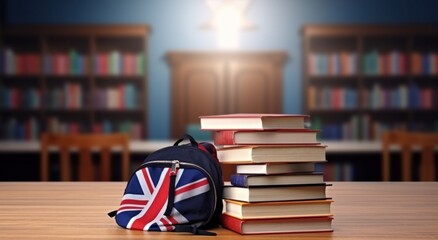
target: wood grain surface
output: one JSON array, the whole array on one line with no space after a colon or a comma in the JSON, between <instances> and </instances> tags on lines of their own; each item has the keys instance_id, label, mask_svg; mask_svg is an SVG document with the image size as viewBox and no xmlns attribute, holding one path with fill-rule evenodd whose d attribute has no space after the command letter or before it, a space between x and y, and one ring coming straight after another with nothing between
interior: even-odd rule
<instances>
[{"instance_id":1,"label":"wood grain surface","mask_svg":"<svg viewBox=\"0 0 438 240\"><path fill-rule=\"evenodd\" d=\"M218 235L214 237L193 236L185 233L162 233L135 231L123 229L117 226L114 220L107 216L107 212L117 208L123 193L125 182L0 182L0 239L157 239L185 239L189 238L202 239L224 239L228 240L241 239L438 239L438 182L332 182L333 186L328 188L327 195L333 198L332 212L334 216L333 227L335 232L319 233L285 234L245 236L220 228L213 229Z\"/></svg>"}]
</instances>

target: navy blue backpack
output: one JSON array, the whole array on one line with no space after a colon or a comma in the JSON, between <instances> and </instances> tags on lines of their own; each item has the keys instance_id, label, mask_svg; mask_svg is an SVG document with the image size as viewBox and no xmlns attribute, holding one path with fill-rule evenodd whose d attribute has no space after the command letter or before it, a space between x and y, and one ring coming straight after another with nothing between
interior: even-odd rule
<instances>
[{"instance_id":1,"label":"navy blue backpack","mask_svg":"<svg viewBox=\"0 0 438 240\"><path fill-rule=\"evenodd\" d=\"M165 231L190 232L195 234L212 235L216 234L205 230L218 226L223 207L222 199L223 179L221 170L214 145L204 142L199 143L191 136L186 134L173 145L156 151L150 154L131 176L124 193L119 209L110 213L111 217L115 216L116 221L119 226L129 229L152 231ZM190 140L188 144L179 145L185 140Z\"/></svg>"}]
</instances>

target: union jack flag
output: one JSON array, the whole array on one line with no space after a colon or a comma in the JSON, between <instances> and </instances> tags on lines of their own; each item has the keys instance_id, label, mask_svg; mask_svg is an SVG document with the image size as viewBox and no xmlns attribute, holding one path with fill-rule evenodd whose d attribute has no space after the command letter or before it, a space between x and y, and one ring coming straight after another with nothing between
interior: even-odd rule
<instances>
[{"instance_id":1,"label":"union jack flag","mask_svg":"<svg viewBox=\"0 0 438 240\"><path fill-rule=\"evenodd\" d=\"M172 169L165 167L146 167L138 170L129 182L126 189L116 216L116 220L119 225L126 228L131 229L155 231L171 231L175 229L174 225L192 223L199 223L206 217L201 215L210 211L207 209L202 210L202 207L208 208L210 205L205 202L211 200L208 192L210 188L207 178L197 169L185 168L181 168L177 169L175 181L175 195L173 207L171 214L167 216L164 214L167 207L169 190L171 182L170 177Z\"/></svg>"}]
</instances>

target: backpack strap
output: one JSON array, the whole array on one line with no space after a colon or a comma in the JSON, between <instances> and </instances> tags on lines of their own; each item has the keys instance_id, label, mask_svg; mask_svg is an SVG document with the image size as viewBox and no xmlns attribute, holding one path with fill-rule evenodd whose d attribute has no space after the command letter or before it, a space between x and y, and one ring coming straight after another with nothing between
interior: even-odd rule
<instances>
[{"instance_id":1,"label":"backpack strap","mask_svg":"<svg viewBox=\"0 0 438 240\"><path fill-rule=\"evenodd\" d=\"M176 141L173 146L178 146L181 142L185 140L189 140L192 146L193 146L197 147L198 145L198 144L194 138L190 135L189 134L185 134L181 136L181 138Z\"/></svg>"},{"instance_id":2,"label":"backpack strap","mask_svg":"<svg viewBox=\"0 0 438 240\"><path fill-rule=\"evenodd\" d=\"M116 216L118 211L119 210L114 210L110 212L108 212L108 216L112 218Z\"/></svg>"},{"instance_id":3,"label":"backpack strap","mask_svg":"<svg viewBox=\"0 0 438 240\"><path fill-rule=\"evenodd\" d=\"M219 161L217 157L217 152L215 146L213 144L206 142L202 142L198 144L198 148L210 154L216 161L219 165Z\"/></svg>"},{"instance_id":4,"label":"backpack strap","mask_svg":"<svg viewBox=\"0 0 438 240\"><path fill-rule=\"evenodd\" d=\"M216 236L217 234L213 232L205 231L207 230L199 229L197 226L193 225L176 225L174 231L177 232L187 232L192 233L196 235L197 235Z\"/></svg>"}]
</instances>

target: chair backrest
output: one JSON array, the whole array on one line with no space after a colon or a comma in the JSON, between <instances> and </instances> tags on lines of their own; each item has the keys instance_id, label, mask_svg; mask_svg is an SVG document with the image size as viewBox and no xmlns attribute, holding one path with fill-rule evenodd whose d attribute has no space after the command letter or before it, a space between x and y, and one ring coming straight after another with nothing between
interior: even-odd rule
<instances>
[{"instance_id":1,"label":"chair backrest","mask_svg":"<svg viewBox=\"0 0 438 240\"><path fill-rule=\"evenodd\" d=\"M107 181L111 180L111 152L113 148L118 147L121 149L121 155L122 161L121 166L121 175L123 181L127 181L129 176L129 136L125 134L61 134L43 133L41 137L41 159L40 172L42 181L49 181L49 150L52 146L58 148L60 156L60 173L62 181L68 181L72 180L71 173L71 165L70 156L72 150L77 150L79 157L79 169L78 178L82 181L90 181L94 180L92 157L92 151L98 149L100 153L100 180Z\"/></svg>"},{"instance_id":2,"label":"chair backrest","mask_svg":"<svg viewBox=\"0 0 438 240\"><path fill-rule=\"evenodd\" d=\"M412 152L417 149L421 152L420 173L420 180L425 181L435 181L435 158L434 160L435 147L438 146L438 133L411 132L401 131L391 131L383 134L382 139L382 175L384 181L390 181L390 168L391 160L390 147L397 144L400 148L402 165L402 181L412 181Z\"/></svg>"}]
</instances>

